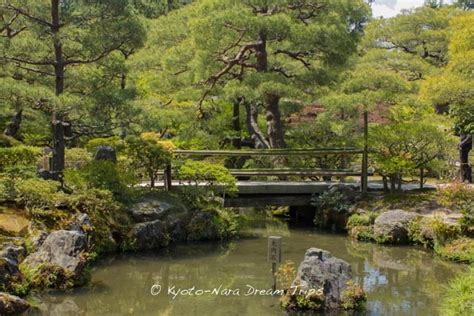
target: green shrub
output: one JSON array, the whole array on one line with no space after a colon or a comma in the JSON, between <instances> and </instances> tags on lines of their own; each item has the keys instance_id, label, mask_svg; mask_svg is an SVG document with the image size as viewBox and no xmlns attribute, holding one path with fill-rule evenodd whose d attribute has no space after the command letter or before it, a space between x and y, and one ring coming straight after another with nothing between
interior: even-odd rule
<instances>
[{"instance_id":1,"label":"green shrub","mask_svg":"<svg viewBox=\"0 0 474 316\"><path fill-rule=\"evenodd\" d=\"M459 183L453 183L437 191L437 199L440 204L448 208L459 211L468 208L472 208L472 205L474 205L474 188L467 184Z\"/></svg>"},{"instance_id":2,"label":"green shrub","mask_svg":"<svg viewBox=\"0 0 474 316\"><path fill-rule=\"evenodd\" d=\"M347 226L348 229L359 226L368 226L373 225L378 214L374 212L368 212L370 213L359 214L355 214L351 215L348 219Z\"/></svg>"},{"instance_id":3,"label":"green shrub","mask_svg":"<svg viewBox=\"0 0 474 316\"><path fill-rule=\"evenodd\" d=\"M10 136L8 136L4 134L0 134L0 148L5 148L17 146L21 145L21 142Z\"/></svg>"},{"instance_id":4,"label":"green shrub","mask_svg":"<svg viewBox=\"0 0 474 316\"><path fill-rule=\"evenodd\" d=\"M16 195L16 199L17 203L23 205L27 208L53 208L58 199L58 183L54 181L49 180L45 180L38 178L32 178L28 179L22 179L16 182L15 187Z\"/></svg>"},{"instance_id":5,"label":"green shrub","mask_svg":"<svg viewBox=\"0 0 474 316\"><path fill-rule=\"evenodd\" d=\"M446 259L457 262L468 263L474 264L474 239L468 238L462 237L464 238L457 239L445 244L446 245L436 247L435 250L437 254Z\"/></svg>"},{"instance_id":6,"label":"green shrub","mask_svg":"<svg viewBox=\"0 0 474 316\"><path fill-rule=\"evenodd\" d=\"M42 153L41 148L28 146L16 146L9 148L0 148L0 172L2 172L9 167L16 166L20 166L35 165Z\"/></svg>"},{"instance_id":7,"label":"green shrub","mask_svg":"<svg viewBox=\"0 0 474 316\"><path fill-rule=\"evenodd\" d=\"M170 141L162 141L153 133L146 133L139 137L133 136L126 137L126 149L128 161L137 174L137 177L145 176L149 179L152 189L155 185L158 171L163 169L170 164L173 156L173 152L174 147Z\"/></svg>"},{"instance_id":8,"label":"green shrub","mask_svg":"<svg viewBox=\"0 0 474 316\"><path fill-rule=\"evenodd\" d=\"M66 149L65 156L65 166L66 170L73 169L78 169L82 168L92 161L92 155L86 149L80 148L72 148L70 149Z\"/></svg>"},{"instance_id":9,"label":"green shrub","mask_svg":"<svg viewBox=\"0 0 474 316\"><path fill-rule=\"evenodd\" d=\"M346 289L342 292L341 297L342 307L347 310L359 310L363 308L367 300L367 296L365 292L361 286L355 285L352 280L348 282Z\"/></svg>"},{"instance_id":10,"label":"green shrub","mask_svg":"<svg viewBox=\"0 0 474 316\"><path fill-rule=\"evenodd\" d=\"M440 309L442 316L467 316L474 315L474 266L471 266L468 271L458 276L450 282L446 290L446 293L442 301Z\"/></svg>"},{"instance_id":11,"label":"green shrub","mask_svg":"<svg viewBox=\"0 0 474 316\"><path fill-rule=\"evenodd\" d=\"M92 249L97 253L109 252L115 249L115 244L112 238L112 229L120 229L121 226L127 222L127 219L122 211L121 205L115 201L112 193L106 190L92 189L87 189L74 192L75 193L67 197L66 202L70 210L88 214L94 227L92 234Z\"/></svg>"},{"instance_id":12,"label":"green shrub","mask_svg":"<svg viewBox=\"0 0 474 316\"><path fill-rule=\"evenodd\" d=\"M343 230L346 226L347 215L351 206L347 198L343 193L327 191L319 195L315 195L311 200L311 205L316 208L315 216L313 221L316 226L322 228L330 228Z\"/></svg>"},{"instance_id":13,"label":"green shrub","mask_svg":"<svg viewBox=\"0 0 474 316\"><path fill-rule=\"evenodd\" d=\"M459 225L454 225L445 223L439 218L434 217L428 221L428 228L433 231L434 242L434 246L441 245L456 239L461 235L461 229Z\"/></svg>"},{"instance_id":14,"label":"green shrub","mask_svg":"<svg viewBox=\"0 0 474 316\"><path fill-rule=\"evenodd\" d=\"M224 193L231 195L237 192L236 179L230 173L228 169L223 166L203 161L197 161L187 160L178 168L178 178L183 181L187 181L194 186L181 186L179 193L182 200L192 208L205 209L219 208L222 204L222 199L221 194ZM199 185L206 182L207 186Z\"/></svg>"},{"instance_id":15,"label":"green shrub","mask_svg":"<svg viewBox=\"0 0 474 316\"><path fill-rule=\"evenodd\" d=\"M74 170L66 170L64 174L65 176L65 183L73 189L75 190L94 189L104 189L110 191L119 198L126 198L130 192L130 187L133 183L133 180L128 173L120 168L118 164L111 161L103 160L93 160L80 169Z\"/></svg>"}]
</instances>

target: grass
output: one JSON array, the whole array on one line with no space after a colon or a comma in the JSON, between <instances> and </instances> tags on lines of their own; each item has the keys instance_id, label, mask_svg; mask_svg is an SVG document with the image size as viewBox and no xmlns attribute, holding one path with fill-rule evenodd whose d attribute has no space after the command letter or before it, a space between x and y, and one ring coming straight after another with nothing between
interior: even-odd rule
<instances>
[{"instance_id":1,"label":"grass","mask_svg":"<svg viewBox=\"0 0 474 316\"><path fill-rule=\"evenodd\" d=\"M450 282L446 290L446 293L440 308L441 315L448 316L467 316L474 315L474 266L471 266L467 272L460 275Z\"/></svg>"}]
</instances>

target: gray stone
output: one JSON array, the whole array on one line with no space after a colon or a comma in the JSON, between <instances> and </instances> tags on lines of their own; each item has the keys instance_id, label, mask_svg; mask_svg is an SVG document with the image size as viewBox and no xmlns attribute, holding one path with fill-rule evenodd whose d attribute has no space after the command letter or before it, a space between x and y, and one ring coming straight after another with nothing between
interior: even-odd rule
<instances>
[{"instance_id":1,"label":"gray stone","mask_svg":"<svg viewBox=\"0 0 474 316\"><path fill-rule=\"evenodd\" d=\"M117 160L117 158L115 149L110 146L102 145L98 147L94 157L95 160L106 160L114 162L118 161Z\"/></svg>"},{"instance_id":2,"label":"gray stone","mask_svg":"<svg viewBox=\"0 0 474 316\"><path fill-rule=\"evenodd\" d=\"M314 290L323 289L324 299L324 309L336 309L340 307L341 303L341 295L346 288L348 282L352 277L351 266L346 261L333 257L330 252L316 248L311 248L306 251L304 259L299 266L296 278L292 284L292 289L298 288L298 291L308 292L310 290Z\"/></svg>"},{"instance_id":3,"label":"gray stone","mask_svg":"<svg viewBox=\"0 0 474 316\"><path fill-rule=\"evenodd\" d=\"M166 226L164 222L159 220L147 222L137 224L133 227L130 233L130 238L133 242L135 249L138 250L157 249L168 245L169 237L167 233Z\"/></svg>"},{"instance_id":4,"label":"gray stone","mask_svg":"<svg viewBox=\"0 0 474 316\"><path fill-rule=\"evenodd\" d=\"M130 210L131 214L133 218L136 222L145 222L164 219L168 214L172 211L173 207L172 205L166 202L153 199L149 199L144 201L143 201L133 205Z\"/></svg>"},{"instance_id":5,"label":"gray stone","mask_svg":"<svg viewBox=\"0 0 474 316\"><path fill-rule=\"evenodd\" d=\"M132 205L129 209L129 213L130 213L135 222L139 223L157 220L164 220L171 221L177 218L185 220L189 217L189 213L185 206L181 203L172 199L169 197L160 198L158 197L148 197L141 201Z\"/></svg>"},{"instance_id":6,"label":"gray stone","mask_svg":"<svg viewBox=\"0 0 474 316\"><path fill-rule=\"evenodd\" d=\"M17 315L22 313L26 311L30 306L30 304L24 300L16 296L10 295L6 293L0 292L0 315Z\"/></svg>"},{"instance_id":7,"label":"gray stone","mask_svg":"<svg viewBox=\"0 0 474 316\"><path fill-rule=\"evenodd\" d=\"M374 226L374 234L376 238L383 242L392 243L407 243L409 238L408 237L408 224L418 216L414 213L412 213L401 210L392 210L383 213L375 219Z\"/></svg>"},{"instance_id":8,"label":"gray stone","mask_svg":"<svg viewBox=\"0 0 474 316\"><path fill-rule=\"evenodd\" d=\"M35 251L41 246L48 236L48 233L45 231L37 231L31 235L30 239L33 250L35 250Z\"/></svg>"},{"instance_id":9,"label":"gray stone","mask_svg":"<svg viewBox=\"0 0 474 316\"><path fill-rule=\"evenodd\" d=\"M167 229L169 232L169 234L172 241L177 242L186 241L187 237L187 233L186 226L182 220L179 219L169 220Z\"/></svg>"},{"instance_id":10,"label":"gray stone","mask_svg":"<svg viewBox=\"0 0 474 316\"><path fill-rule=\"evenodd\" d=\"M74 221L70 226L69 229L72 231L78 231L86 234L90 233L93 229L93 225L89 215L88 215L84 213L79 213L76 217Z\"/></svg>"},{"instance_id":11,"label":"gray stone","mask_svg":"<svg viewBox=\"0 0 474 316\"><path fill-rule=\"evenodd\" d=\"M87 238L84 233L77 231L72 231L60 230L50 234L36 252L32 253L25 259L24 263L29 266L32 267L44 264L57 266L71 273L72 277L75 278L80 277L86 263L86 260L84 255L88 250Z\"/></svg>"},{"instance_id":12,"label":"gray stone","mask_svg":"<svg viewBox=\"0 0 474 316\"><path fill-rule=\"evenodd\" d=\"M216 226L213 221L213 217L210 213L206 212L196 212L192 217L187 227L188 236L187 239L191 241L204 240L215 240L219 239L219 235L218 230Z\"/></svg>"},{"instance_id":13,"label":"gray stone","mask_svg":"<svg viewBox=\"0 0 474 316\"><path fill-rule=\"evenodd\" d=\"M25 256L25 248L13 245L6 245L0 252L0 285L8 285L12 280L17 279L21 279L22 277L18 267L19 258Z\"/></svg>"}]
</instances>

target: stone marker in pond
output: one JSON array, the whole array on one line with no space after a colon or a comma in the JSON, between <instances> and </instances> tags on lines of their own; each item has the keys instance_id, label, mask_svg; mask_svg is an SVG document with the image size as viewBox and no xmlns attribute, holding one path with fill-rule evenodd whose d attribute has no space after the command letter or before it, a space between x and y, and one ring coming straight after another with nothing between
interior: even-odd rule
<instances>
[{"instance_id":1,"label":"stone marker in pond","mask_svg":"<svg viewBox=\"0 0 474 316\"><path fill-rule=\"evenodd\" d=\"M297 275L290 288L286 290L286 294L282 299L281 303L284 308L289 311L320 310L357 309L363 306L366 299L364 291L359 287L353 285L351 268L350 264L343 260L333 257L330 252L316 248L311 248L306 251L305 257L298 269Z\"/></svg>"}]
</instances>

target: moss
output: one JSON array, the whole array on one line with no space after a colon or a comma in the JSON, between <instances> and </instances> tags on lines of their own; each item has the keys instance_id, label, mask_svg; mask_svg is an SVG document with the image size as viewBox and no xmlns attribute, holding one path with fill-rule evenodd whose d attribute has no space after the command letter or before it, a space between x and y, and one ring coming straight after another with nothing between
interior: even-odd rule
<instances>
[{"instance_id":1,"label":"moss","mask_svg":"<svg viewBox=\"0 0 474 316\"><path fill-rule=\"evenodd\" d=\"M341 297L341 303L343 308L347 310L359 310L363 308L367 300L367 296L365 292L361 286L355 285L352 280L348 282L346 289L342 292Z\"/></svg>"},{"instance_id":2,"label":"moss","mask_svg":"<svg viewBox=\"0 0 474 316\"><path fill-rule=\"evenodd\" d=\"M349 235L354 238L361 241L375 241L374 231L372 226L356 226L352 228L351 228L349 232Z\"/></svg>"},{"instance_id":3,"label":"moss","mask_svg":"<svg viewBox=\"0 0 474 316\"><path fill-rule=\"evenodd\" d=\"M325 300L324 295L322 287L321 289L309 289L303 293L304 292L297 289L291 289L287 290L285 295L280 299L280 306L289 311L319 311L323 309Z\"/></svg>"},{"instance_id":4,"label":"moss","mask_svg":"<svg viewBox=\"0 0 474 316\"><path fill-rule=\"evenodd\" d=\"M373 225L376 218L378 214L374 212L370 212L363 214L354 214L349 217L346 227L348 231L350 236L358 240L367 241L371 241L375 240L373 229Z\"/></svg>"},{"instance_id":5,"label":"moss","mask_svg":"<svg viewBox=\"0 0 474 316\"><path fill-rule=\"evenodd\" d=\"M23 282L27 282L22 285L22 286L29 289L36 288L41 289L45 289L49 288L54 289L65 289L74 287L77 284L72 273L71 272L60 267L52 264L41 264L34 267L30 267L25 264L20 264L20 269L25 279Z\"/></svg>"},{"instance_id":6,"label":"moss","mask_svg":"<svg viewBox=\"0 0 474 316\"><path fill-rule=\"evenodd\" d=\"M446 293L442 301L440 309L441 315L448 316L465 316L474 315L474 266L471 266L466 273L460 275L450 282L446 290Z\"/></svg>"},{"instance_id":7,"label":"moss","mask_svg":"<svg viewBox=\"0 0 474 316\"><path fill-rule=\"evenodd\" d=\"M457 239L442 246L435 247L435 252L440 256L444 258L452 261L465 263L469 263L474 264L474 239L463 237L464 238Z\"/></svg>"}]
</instances>

